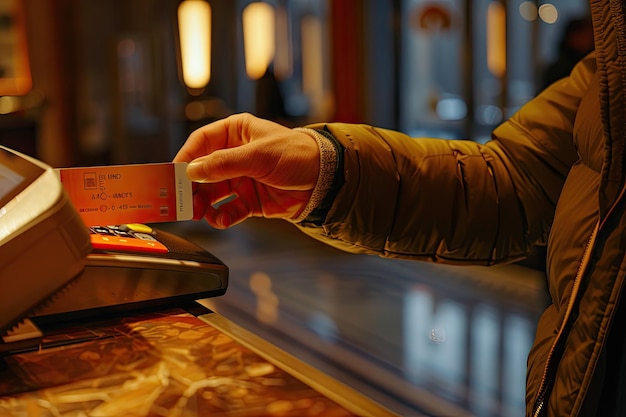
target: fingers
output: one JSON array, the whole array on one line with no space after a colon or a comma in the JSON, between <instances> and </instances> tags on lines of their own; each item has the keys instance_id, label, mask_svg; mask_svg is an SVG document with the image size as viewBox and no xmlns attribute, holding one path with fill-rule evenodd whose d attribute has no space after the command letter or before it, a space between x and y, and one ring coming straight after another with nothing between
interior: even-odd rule
<instances>
[{"instance_id":1,"label":"fingers","mask_svg":"<svg viewBox=\"0 0 626 417\"><path fill-rule=\"evenodd\" d=\"M194 220L198 220L203 218L212 226L220 229L224 229L233 225L241 222L249 217L257 216L261 216L262 213L257 194L254 187L254 183L248 179L241 178L232 183L227 181L213 184L199 184L194 194Z\"/></svg>"},{"instance_id":2,"label":"fingers","mask_svg":"<svg viewBox=\"0 0 626 417\"><path fill-rule=\"evenodd\" d=\"M253 178L257 178L268 170L268 164L254 157L258 146L240 146L259 139L265 138L276 130L290 130L282 126L247 114L237 114L204 126L192 132L175 157L173 162L190 162L187 173L192 181L201 182L216 182L241 176L249 176ZM257 163L250 164L250 160Z\"/></svg>"},{"instance_id":3,"label":"fingers","mask_svg":"<svg viewBox=\"0 0 626 417\"><path fill-rule=\"evenodd\" d=\"M179 150L173 160L175 162L189 162L201 156L209 154L215 150L225 147L228 141L228 119L223 119L204 126L192 132L184 144Z\"/></svg>"},{"instance_id":4,"label":"fingers","mask_svg":"<svg viewBox=\"0 0 626 417\"><path fill-rule=\"evenodd\" d=\"M247 218L256 216L254 211L250 210L250 207L247 206L241 198L235 198L234 199L223 204L218 207L207 210L204 217L207 222L212 226L219 229L225 229L240 223L247 219Z\"/></svg>"},{"instance_id":5,"label":"fingers","mask_svg":"<svg viewBox=\"0 0 626 417\"><path fill-rule=\"evenodd\" d=\"M319 168L319 148L314 138L307 134L293 130L268 120L260 119L248 114L238 114L207 125L193 132L174 160L188 162L187 174L193 182L216 182L243 177L248 177L272 186L288 189L307 189L314 186Z\"/></svg>"},{"instance_id":6,"label":"fingers","mask_svg":"<svg viewBox=\"0 0 626 417\"><path fill-rule=\"evenodd\" d=\"M187 174L195 184L194 201L194 219L205 218L210 225L217 228L226 228L241 222L249 217L294 218L305 207L317 182L320 162L320 150L316 139L309 134L245 114L239 114L207 125L193 132L173 160L188 163ZM237 197L228 201L223 200L233 195Z\"/></svg>"},{"instance_id":7,"label":"fingers","mask_svg":"<svg viewBox=\"0 0 626 417\"><path fill-rule=\"evenodd\" d=\"M194 217L202 217L205 211L209 210L209 207L217 206L235 194L230 183L228 182L221 182L213 184L195 183L196 185L193 192L194 202Z\"/></svg>"},{"instance_id":8,"label":"fingers","mask_svg":"<svg viewBox=\"0 0 626 417\"><path fill-rule=\"evenodd\" d=\"M188 166L187 170L187 174L190 179L195 182L216 182L223 181L239 177L247 177L257 179L263 178L275 165L273 161L262 157L257 151L259 147L253 144L248 144L250 145L233 148L217 150L211 154L200 157L191 161Z\"/></svg>"},{"instance_id":9,"label":"fingers","mask_svg":"<svg viewBox=\"0 0 626 417\"><path fill-rule=\"evenodd\" d=\"M174 162L189 162L202 156L210 154L216 150L235 147L248 142L262 131L267 131L267 127L263 128L265 124L272 123L258 118L246 113L232 115L226 118L208 124L197 129L189 135L188 139L178 152L174 159Z\"/></svg>"}]
</instances>

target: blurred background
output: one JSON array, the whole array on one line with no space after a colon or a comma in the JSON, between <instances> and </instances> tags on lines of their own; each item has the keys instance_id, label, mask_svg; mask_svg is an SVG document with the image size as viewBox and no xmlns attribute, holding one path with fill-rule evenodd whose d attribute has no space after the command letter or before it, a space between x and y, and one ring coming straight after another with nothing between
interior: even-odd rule
<instances>
[{"instance_id":1,"label":"blurred background","mask_svg":"<svg viewBox=\"0 0 626 417\"><path fill-rule=\"evenodd\" d=\"M249 112L293 126L322 121L365 123L417 135L487 141L491 130L551 82L567 74L573 64L593 47L587 0L272 0L0 0L0 144L34 156L56 167L169 161L194 128L236 112ZM342 253L305 237L285 222L251 220L226 231L216 231L201 223L162 225L213 252L231 268L228 294L205 304L257 334L405 416L523 416L526 356L534 336L535 324L547 301L540 254L536 264L485 268L441 266Z\"/></svg>"},{"instance_id":2,"label":"blurred background","mask_svg":"<svg viewBox=\"0 0 626 417\"><path fill-rule=\"evenodd\" d=\"M529 1L525 0L277 0L265 2L242 0L183 1L177 0L0 0L0 143L24 149L54 166L170 160L191 129L231 113L245 111L293 125L322 121L337 121L365 123L404 131L411 134L485 140L492 129L545 86L549 66L589 48L590 31L586 31L586 0ZM566 30L573 32L572 41L563 41Z\"/></svg>"}]
</instances>

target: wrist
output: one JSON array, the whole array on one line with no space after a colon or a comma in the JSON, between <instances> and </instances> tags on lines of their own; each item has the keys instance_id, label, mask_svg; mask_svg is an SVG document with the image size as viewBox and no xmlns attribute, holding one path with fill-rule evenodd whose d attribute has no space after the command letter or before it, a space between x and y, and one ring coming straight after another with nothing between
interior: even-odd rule
<instances>
[{"instance_id":1,"label":"wrist","mask_svg":"<svg viewBox=\"0 0 626 417\"><path fill-rule=\"evenodd\" d=\"M318 177L310 198L307 204L297 217L288 220L294 223L298 223L306 219L322 202L333 185L333 182L337 168L337 150L334 144L322 134L314 129L300 127L293 130L309 134L316 142L320 151L320 167Z\"/></svg>"}]
</instances>

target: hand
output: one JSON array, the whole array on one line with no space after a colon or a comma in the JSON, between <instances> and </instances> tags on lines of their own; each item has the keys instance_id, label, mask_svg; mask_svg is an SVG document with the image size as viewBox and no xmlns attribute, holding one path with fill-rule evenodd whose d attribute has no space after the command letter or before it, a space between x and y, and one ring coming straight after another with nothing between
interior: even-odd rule
<instances>
[{"instance_id":1,"label":"hand","mask_svg":"<svg viewBox=\"0 0 626 417\"><path fill-rule=\"evenodd\" d=\"M186 173L194 183L194 219L204 218L211 226L222 229L241 222L249 217L283 218L295 219L306 206L315 187L320 169L320 151L315 139L306 133L288 128L273 122L257 118L249 114L237 114L202 127L192 133L174 158L174 162L190 162Z\"/></svg>"}]
</instances>

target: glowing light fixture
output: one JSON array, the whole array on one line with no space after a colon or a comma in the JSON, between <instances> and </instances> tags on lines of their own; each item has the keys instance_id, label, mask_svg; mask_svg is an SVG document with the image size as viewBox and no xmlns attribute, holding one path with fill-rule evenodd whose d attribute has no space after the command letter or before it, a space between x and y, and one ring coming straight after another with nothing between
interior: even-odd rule
<instances>
[{"instance_id":1,"label":"glowing light fixture","mask_svg":"<svg viewBox=\"0 0 626 417\"><path fill-rule=\"evenodd\" d=\"M555 23L558 19L559 15L558 10L553 4L549 3L544 3L539 8L539 15L542 20L547 24L551 24Z\"/></svg>"},{"instance_id":2,"label":"glowing light fixture","mask_svg":"<svg viewBox=\"0 0 626 417\"><path fill-rule=\"evenodd\" d=\"M28 50L28 45L26 33L26 23L25 6L23 1L12 0L12 1L4 0L0 2L0 15L2 18L2 47L1 45L2 74L0 74L0 96L20 96L28 94L32 87L32 81ZM10 99L4 99L2 106L3 112L5 112Z\"/></svg>"},{"instance_id":3,"label":"glowing light fixture","mask_svg":"<svg viewBox=\"0 0 626 417\"><path fill-rule=\"evenodd\" d=\"M211 8L209 3L203 0L183 0L178 7L178 18L183 80L186 86L191 89L203 89L208 83L210 79L211 57Z\"/></svg>"},{"instance_id":4,"label":"glowing light fixture","mask_svg":"<svg viewBox=\"0 0 626 417\"><path fill-rule=\"evenodd\" d=\"M490 72L494 75L498 77L504 76L506 69L506 14L504 6L498 1L494 1L489 4L487 11L487 65Z\"/></svg>"},{"instance_id":5,"label":"glowing light fixture","mask_svg":"<svg viewBox=\"0 0 626 417\"><path fill-rule=\"evenodd\" d=\"M292 64L292 47L289 32L289 22L286 7L278 7L276 10L276 50L274 62L274 70L275 74L278 79L286 79L290 77L293 71Z\"/></svg>"},{"instance_id":6,"label":"glowing light fixture","mask_svg":"<svg viewBox=\"0 0 626 417\"><path fill-rule=\"evenodd\" d=\"M243 24L245 66L247 75L252 79L258 79L263 75L274 58L275 52L275 20L274 9L269 4L261 2L252 2L243 11L242 19Z\"/></svg>"},{"instance_id":7,"label":"glowing light fixture","mask_svg":"<svg viewBox=\"0 0 626 417\"><path fill-rule=\"evenodd\" d=\"M308 95L315 95L323 90L323 69L322 65L323 59L322 30L321 22L318 18L311 16L307 16L302 19L301 25L302 51L302 74L303 92Z\"/></svg>"},{"instance_id":8,"label":"glowing light fixture","mask_svg":"<svg viewBox=\"0 0 626 417\"><path fill-rule=\"evenodd\" d=\"M533 2L529 1L525 1L520 4L518 9L520 16L524 19L528 21L533 21L537 19L538 14L538 10L537 5Z\"/></svg>"}]
</instances>

